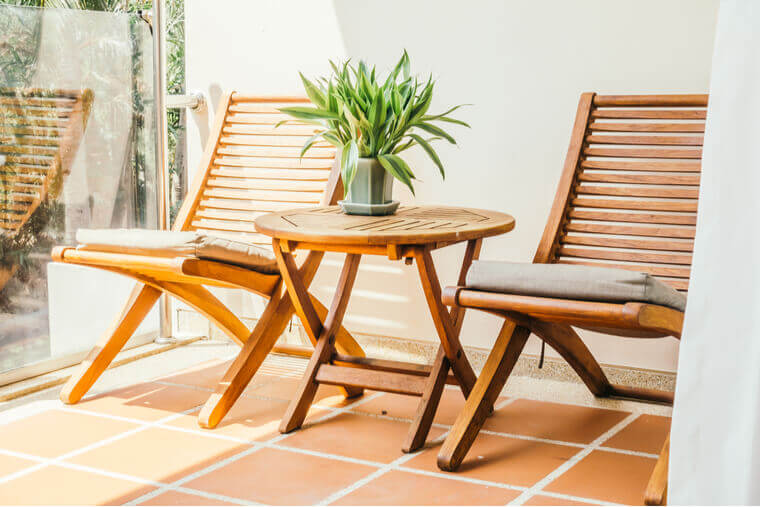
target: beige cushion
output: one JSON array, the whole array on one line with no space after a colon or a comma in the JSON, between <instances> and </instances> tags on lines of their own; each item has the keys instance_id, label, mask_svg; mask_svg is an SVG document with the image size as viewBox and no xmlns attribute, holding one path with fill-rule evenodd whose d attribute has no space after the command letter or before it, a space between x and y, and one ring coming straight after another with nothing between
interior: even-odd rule
<instances>
[{"instance_id":1,"label":"beige cushion","mask_svg":"<svg viewBox=\"0 0 760 507\"><path fill-rule=\"evenodd\" d=\"M80 249L167 257L182 256L193 256L203 259L229 263L252 269L264 273L279 273L274 255L270 250L244 242L190 231L164 231L137 229L78 229L77 238Z\"/></svg>"},{"instance_id":2,"label":"beige cushion","mask_svg":"<svg viewBox=\"0 0 760 507\"><path fill-rule=\"evenodd\" d=\"M468 288L509 294L614 303L643 302L665 306L684 311L686 303L686 297L671 287L648 274L621 269L560 264L540 264L514 263L498 261L475 261L467 273L466 283Z\"/></svg>"}]
</instances>

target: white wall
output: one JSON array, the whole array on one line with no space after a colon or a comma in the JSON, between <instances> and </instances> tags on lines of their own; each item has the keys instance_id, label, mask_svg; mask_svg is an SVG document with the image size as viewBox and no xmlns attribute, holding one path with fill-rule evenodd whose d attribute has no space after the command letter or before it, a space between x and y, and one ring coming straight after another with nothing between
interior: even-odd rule
<instances>
[{"instance_id":1,"label":"white wall","mask_svg":"<svg viewBox=\"0 0 760 507\"><path fill-rule=\"evenodd\" d=\"M516 216L518 226L511 234L485 241L482 257L529 262L540 237L554 195L580 93L593 90L601 93L706 92L708 84L717 2L713 0L545 1L421 1L389 0L369 2L350 0L194 0L187 2L187 87L206 91L214 102L225 89L284 94L301 92L297 71L313 76L328 73L327 59L363 58L384 70L394 64L404 47L410 52L414 73L433 73L438 80L432 111L459 103L474 103L460 115L474 127L455 131L459 147L441 146L439 153L449 171L444 183L422 153L410 153L407 159L424 181L417 182L417 203L446 203L501 210ZM346 321L350 329L377 334L436 340L414 268L377 258L364 260ZM678 347L674 339L646 341L616 339L585 333L591 348L601 362L674 371ZM462 338L466 345L486 347L493 342L500 322L494 318L473 312L465 320ZM189 167L195 168L208 132L209 117L196 116L190 128ZM331 296L340 259L332 256L315 281L313 290L324 302ZM452 247L435 255L443 283L453 283L463 248ZM395 193L404 202L412 201L410 192L396 184ZM537 342L528 350L537 352Z\"/></svg>"}]
</instances>

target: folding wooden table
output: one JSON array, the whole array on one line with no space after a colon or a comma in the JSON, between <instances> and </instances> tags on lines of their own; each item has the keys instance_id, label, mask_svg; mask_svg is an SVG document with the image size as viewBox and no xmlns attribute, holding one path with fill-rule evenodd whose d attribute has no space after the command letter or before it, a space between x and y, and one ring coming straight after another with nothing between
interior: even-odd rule
<instances>
[{"instance_id":1,"label":"folding wooden table","mask_svg":"<svg viewBox=\"0 0 760 507\"><path fill-rule=\"evenodd\" d=\"M485 210L435 206L402 207L395 215L370 217L344 214L337 205L286 211L262 216L255 220L256 231L272 237L274 251L290 297L307 334L316 345L296 396L289 406L280 427L281 433L290 432L301 426L320 384L344 386L349 394L358 395L364 388L421 397L412 427L402 448L406 452L412 452L424 444L446 382L459 385L467 398L477 378L463 351L459 339L464 313L462 308L448 309L441 301L441 288L431 254L433 250L466 241L467 245L458 280L462 285L471 262L478 258L483 238L506 233L514 228L514 218L506 214ZM416 262L422 286L441 343L432 366L352 356L337 353L334 346L336 332L340 328L358 270L361 255L381 255L393 260L405 259L408 264ZM334 298L324 322L318 317L293 254L298 249L326 252L342 252L346 256Z\"/></svg>"}]
</instances>

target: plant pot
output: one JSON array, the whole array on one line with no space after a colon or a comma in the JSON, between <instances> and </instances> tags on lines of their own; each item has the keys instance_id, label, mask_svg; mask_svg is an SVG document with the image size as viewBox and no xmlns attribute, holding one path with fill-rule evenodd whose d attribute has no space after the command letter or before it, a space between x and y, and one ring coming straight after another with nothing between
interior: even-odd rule
<instances>
[{"instance_id":1,"label":"plant pot","mask_svg":"<svg viewBox=\"0 0 760 507\"><path fill-rule=\"evenodd\" d=\"M398 206L398 201L392 201L393 176L384 169L376 158L359 158L355 175L348 189L346 199L339 203L345 212L350 214L371 215L385 215L392 214Z\"/></svg>"}]
</instances>

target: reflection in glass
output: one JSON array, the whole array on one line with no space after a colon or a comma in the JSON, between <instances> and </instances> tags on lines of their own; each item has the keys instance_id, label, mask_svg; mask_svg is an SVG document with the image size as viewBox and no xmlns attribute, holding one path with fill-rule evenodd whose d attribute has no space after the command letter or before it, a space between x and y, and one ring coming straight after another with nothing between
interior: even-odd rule
<instances>
[{"instance_id":1,"label":"reflection in glass","mask_svg":"<svg viewBox=\"0 0 760 507\"><path fill-rule=\"evenodd\" d=\"M154 180L155 173L151 35L147 24L135 15L61 9L41 9L0 5L0 372L73 351L72 346L58 346L49 336L47 267L52 246L74 242L78 228L156 227Z\"/></svg>"}]
</instances>

